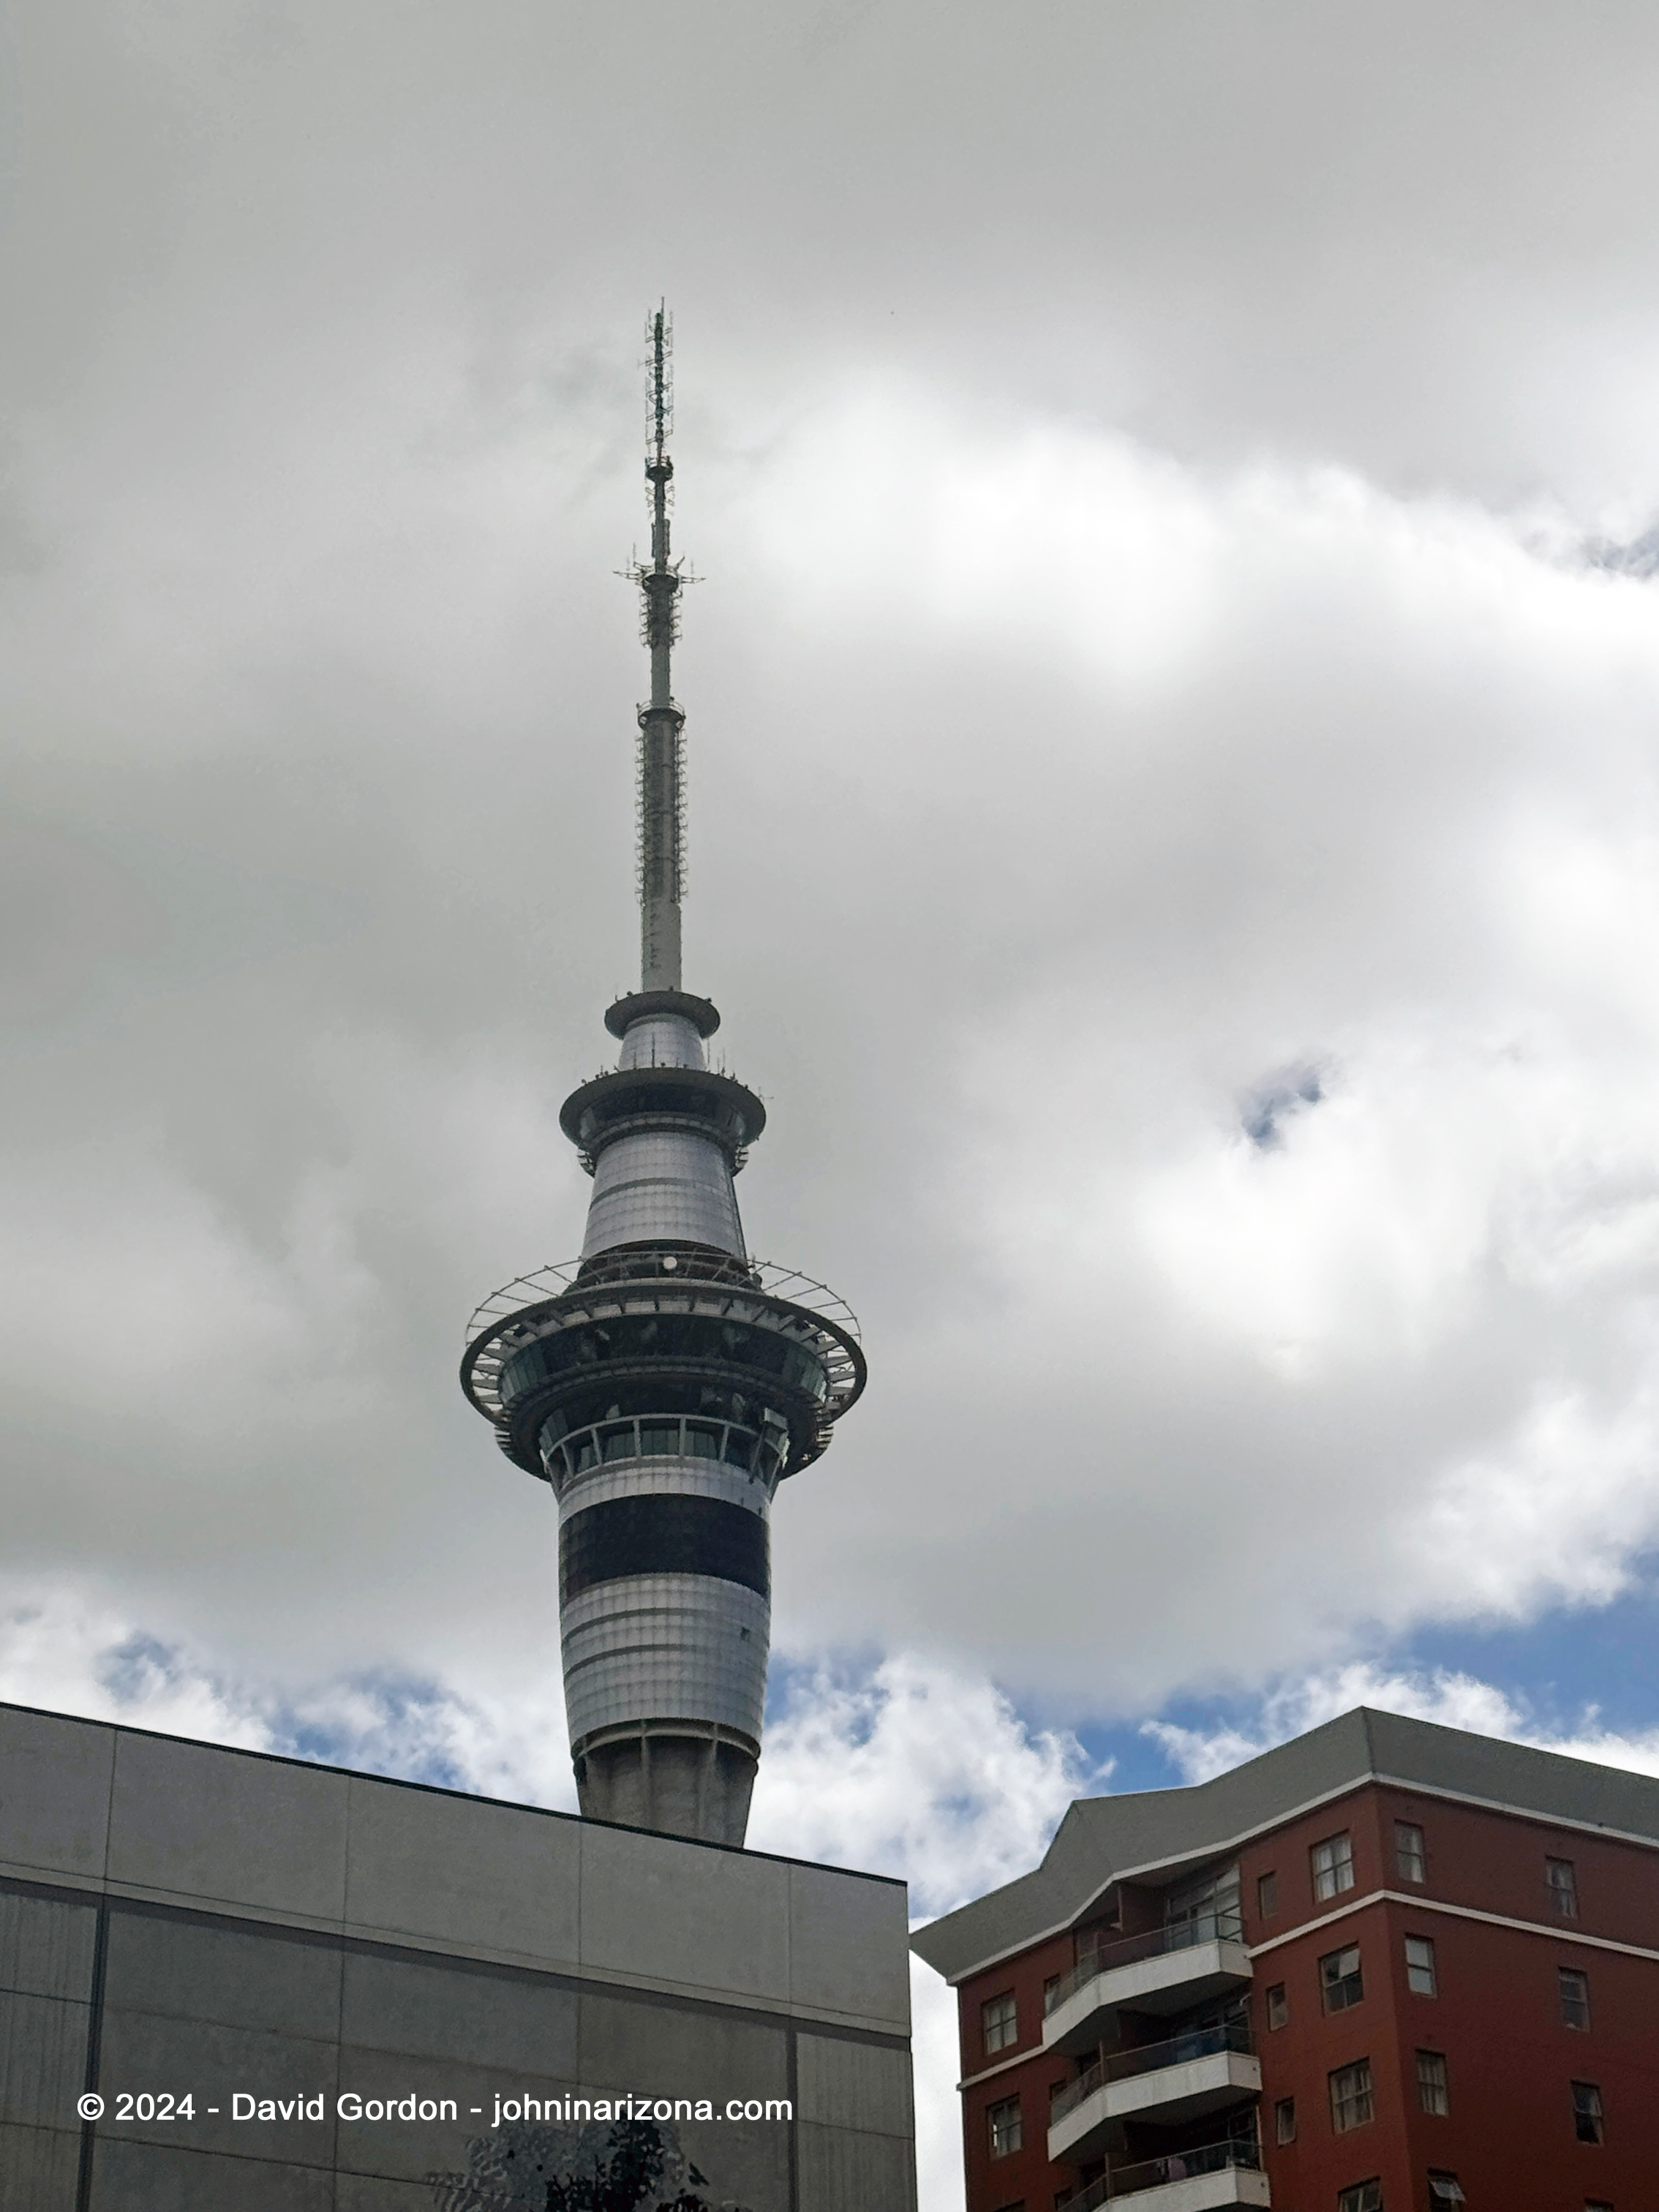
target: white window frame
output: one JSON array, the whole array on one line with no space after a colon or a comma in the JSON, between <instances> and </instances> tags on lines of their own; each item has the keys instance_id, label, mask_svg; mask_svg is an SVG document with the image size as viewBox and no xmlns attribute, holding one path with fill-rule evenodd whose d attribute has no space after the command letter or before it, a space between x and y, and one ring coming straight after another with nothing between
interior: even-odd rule
<instances>
[{"instance_id":1,"label":"white window frame","mask_svg":"<svg viewBox=\"0 0 1659 2212\"><path fill-rule=\"evenodd\" d=\"M988 2107L986 2115L991 2158L995 2159L1013 2154L1024 2148L1022 2100L1017 2095L1010 2099L1001 2100ZM1011 2130L1013 2138L1012 2142L999 2142L1000 2134ZM999 2115L1003 2116L1002 2127L999 2125ZM1006 2117L1012 2112L1012 2121Z\"/></svg>"},{"instance_id":2,"label":"white window frame","mask_svg":"<svg viewBox=\"0 0 1659 2212\"><path fill-rule=\"evenodd\" d=\"M1346 2134L1375 2120L1375 2083L1368 2057L1363 2057L1345 2067L1332 2070L1328 2077L1329 2102L1334 2132ZM1337 2088L1338 2081L1348 2076L1358 2077L1363 2075L1363 2086L1356 2087L1351 2096L1340 2096ZM1339 2118L1339 2106L1358 2107L1362 2102L1366 2108L1361 2116L1344 2121Z\"/></svg>"},{"instance_id":3,"label":"white window frame","mask_svg":"<svg viewBox=\"0 0 1659 2212\"><path fill-rule=\"evenodd\" d=\"M1310 1848L1310 1862L1315 1901L1326 1902L1355 1886L1352 1831L1342 1831L1325 1838Z\"/></svg>"},{"instance_id":4,"label":"white window frame","mask_svg":"<svg viewBox=\"0 0 1659 2212\"><path fill-rule=\"evenodd\" d=\"M1404 1937L1406 1972L1408 1992L1418 1996L1437 1997L1437 1967L1433 1938L1409 1934ZM1413 1945L1422 1947L1427 1953L1426 1960L1414 1960L1411 1953ZM1421 1988L1413 1977L1425 1972L1429 1978L1429 1987Z\"/></svg>"},{"instance_id":5,"label":"white window frame","mask_svg":"<svg viewBox=\"0 0 1659 2212\"><path fill-rule=\"evenodd\" d=\"M1395 1858L1396 1869L1401 1878L1419 1885L1426 1881L1426 1847L1425 1832L1419 1824L1396 1820L1395 1824ZM1414 1838L1414 1848L1406 1849L1404 1838Z\"/></svg>"},{"instance_id":6,"label":"white window frame","mask_svg":"<svg viewBox=\"0 0 1659 2212\"><path fill-rule=\"evenodd\" d=\"M1018 1994L1009 1990L981 2002L981 2045L987 2057L1010 2048L1018 2041ZM1006 2005L1008 2008L1006 2017L1000 2015L994 2023L992 2012ZM994 2027L996 2032L996 2039L993 2040Z\"/></svg>"}]
</instances>

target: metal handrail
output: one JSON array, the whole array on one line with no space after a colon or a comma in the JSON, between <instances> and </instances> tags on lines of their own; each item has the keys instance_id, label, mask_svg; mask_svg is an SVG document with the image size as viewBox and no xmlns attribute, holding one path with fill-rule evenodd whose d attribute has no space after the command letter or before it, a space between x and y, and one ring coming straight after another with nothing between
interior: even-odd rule
<instances>
[{"instance_id":1,"label":"metal handrail","mask_svg":"<svg viewBox=\"0 0 1659 2212\"><path fill-rule=\"evenodd\" d=\"M495 1323L527 1307L556 1298L575 1288L585 1265L594 1289L623 1284L635 1288L650 1281L673 1287L647 1269L652 1253L629 1247L627 1266L612 1272L580 1260L552 1264L506 1285L477 1306L466 1326L465 1341L470 1344ZM823 1316L858 1340L860 1332L856 1317L844 1300L821 1283L780 1263L756 1260L731 1262L712 1278L726 1286L754 1288ZM702 1281L709 1277L704 1255L684 1256L676 1247L665 1247L664 1252L678 1259L684 1280Z\"/></svg>"},{"instance_id":2,"label":"metal handrail","mask_svg":"<svg viewBox=\"0 0 1659 2212\"><path fill-rule=\"evenodd\" d=\"M1102 2086L1225 2051L1254 2054L1254 2039L1243 2023L1227 2023L1220 2026L1194 2029L1165 2040L1109 2052L1075 2081L1066 2085L1052 2101L1049 2123L1052 2126Z\"/></svg>"},{"instance_id":3,"label":"metal handrail","mask_svg":"<svg viewBox=\"0 0 1659 2212\"><path fill-rule=\"evenodd\" d=\"M1044 1994L1045 2015L1100 1974L1152 1957L1217 1940L1240 1942L1243 1940L1241 1911L1205 1916L1126 1938L1092 1950Z\"/></svg>"},{"instance_id":4,"label":"metal handrail","mask_svg":"<svg viewBox=\"0 0 1659 2212\"><path fill-rule=\"evenodd\" d=\"M1232 2169L1261 2171L1260 2147L1249 2141L1228 2141L1143 2161L1108 2172L1066 2204L1065 2212L1093 2212L1109 2201L1199 2175Z\"/></svg>"}]
</instances>

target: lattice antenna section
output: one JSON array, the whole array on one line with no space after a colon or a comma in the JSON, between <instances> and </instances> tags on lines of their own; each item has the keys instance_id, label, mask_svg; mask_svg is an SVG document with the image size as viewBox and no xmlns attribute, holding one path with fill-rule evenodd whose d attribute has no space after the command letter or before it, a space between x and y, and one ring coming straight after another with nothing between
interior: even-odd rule
<instances>
[{"instance_id":1,"label":"lattice antenna section","mask_svg":"<svg viewBox=\"0 0 1659 2212\"><path fill-rule=\"evenodd\" d=\"M670 511L673 465L666 448L672 425L672 325L664 304L647 320L646 476L651 520L650 563L635 562L631 571L641 591L641 633L650 659L651 694L638 713L638 879L641 920L641 987L647 990L678 990L682 984L680 907L684 888L684 852L685 837L684 714L672 697L672 648L678 636L683 564L672 558Z\"/></svg>"}]
</instances>

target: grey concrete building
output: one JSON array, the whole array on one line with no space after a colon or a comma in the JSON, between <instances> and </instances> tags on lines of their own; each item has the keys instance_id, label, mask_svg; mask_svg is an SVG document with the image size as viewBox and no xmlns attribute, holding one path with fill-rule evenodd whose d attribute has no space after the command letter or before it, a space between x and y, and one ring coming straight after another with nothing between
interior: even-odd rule
<instances>
[{"instance_id":1,"label":"grey concrete building","mask_svg":"<svg viewBox=\"0 0 1659 2212\"><path fill-rule=\"evenodd\" d=\"M0 1707L0 2212L454 2212L545 2205L547 2196L501 2181L515 2147L540 2155L574 2100L661 2099L679 2107L661 2133L684 2153L701 2201L771 2212L908 2212L915 2201L904 1887L892 1881L9 1705ZM89 2091L104 2099L103 2116L83 2124L76 2107Z\"/></svg>"}]
</instances>

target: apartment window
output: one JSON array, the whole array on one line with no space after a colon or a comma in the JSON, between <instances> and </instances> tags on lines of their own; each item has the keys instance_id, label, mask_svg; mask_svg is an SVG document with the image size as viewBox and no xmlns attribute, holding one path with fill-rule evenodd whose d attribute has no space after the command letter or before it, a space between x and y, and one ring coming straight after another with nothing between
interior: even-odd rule
<instances>
[{"instance_id":1,"label":"apartment window","mask_svg":"<svg viewBox=\"0 0 1659 2212\"><path fill-rule=\"evenodd\" d=\"M1552 1909L1557 1917L1571 1919L1578 1917L1578 1904L1574 1863L1565 1859L1546 1858L1547 1885Z\"/></svg>"},{"instance_id":2,"label":"apartment window","mask_svg":"<svg viewBox=\"0 0 1659 2212\"><path fill-rule=\"evenodd\" d=\"M1364 2059L1332 2073L1328 2077L1333 2125L1335 2131L1342 2133L1370 2122L1374 2117L1371 2069L1368 2059Z\"/></svg>"},{"instance_id":3,"label":"apartment window","mask_svg":"<svg viewBox=\"0 0 1659 2212\"><path fill-rule=\"evenodd\" d=\"M1240 1874L1236 1863L1202 1881L1170 1893L1165 1899L1164 1917L1172 1948L1219 1938L1237 1940L1241 1932Z\"/></svg>"},{"instance_id":4,"label":"apartment window","mask_svg":"<svg viewBox=\"0 0 1659 2212\"><path fill-rule=\"evenodd\" d=\"M1449 2116L1449 2106L1447 2062L1443 2053L1420 2049L1416 2051L1416 2075L1421 2109L1425 2112L1443 2117Z\"/></svg>"},{"instance_id":5,"label":"apartment window","mask_svg":"<svg viewBox=\"0 0 1659 2212\"><path fill-rule=\"evenodd\" d=\"M1396 1820L1395 1829L1396 1869L1401 1880L1420 1884L1425 1881L1426 1868L1424 1832L1419 1826Z\"/></svg>"},{"instance_id":6,"label":"apartment window","mask_svg":"<svg viewBox=\"0 0 1659 2212\"><path fill-rule=\"evenodd\" d=\"M1455 2212L1455 2208L1463 2206L1467 2201L1456 2175L1451 2172L1431 2171L1428 2176L1430 2212Z\"/></svg>"},{"instance_id":7,"label":"apartment window","mask_svg":"<svg viewBox=\"0 0 1659 2212\"><path fill-rule=\"evenodd\" d=\"M1415 1936L1406 1936L1404 1943L1407 1987L1413 1993L1434 1997L1437 1993L1433 1940Z\"/></svg>"},{"instance_id":8,"label":"apartment window","mask_svg":"<svg viewBox=\"0 0 1659 2212\"><path fill-rule=\"evenodd\" d=\"M1577 2140L1586 2143L1601 2144L1605 2142L1605 2121L1601 2094L1597 2085L1576 2081L1571 2085Z\"/></svg>"},{"instance_id":9,"label":"apartment window","mask_svg":"<svg viewBox=\"0 0 1659 2212\"><path fill-rule=\"evenodd\" d=\"M1564 2023L1575 2029L1587 2030L1591 2027L1587 1974L1580 1971L1560 1967L1558 1971L1558 1984L1561 2016Z\"/></svg>"},{"instance_id":10,"label":"apartment window","mask_svg":"<svg viewBox=\"0 0 1659 2212\"><path fill-rule=\"evenodd\" d=\"M1265 2000L1267 2024L1270 2031L1285 2027L1288 2018L1288 2007L1285 1984L1270 1985L1265 1991Z\"/></svg>"},{"instance_id":11,"label":"apartment window","mask_svg":"<svg viewBox=\"0 0 1659 2212\"><path fill-rule=\"evenodd\" d=\"M1058 1988L1063 1977L1057 1974L1045 1978L1042 1988L1043 2008L1045 2014L1053 2008L1054 1994Z\"/></svg>"},{"instance_id":12,"label":"apartment window","mask_svg":"<svg viewBox=\"0 0 1659 2212\"><path fill-rule=\"evenodd\" d=\"M1265 1920L1276 1917L1279 1910L1276 1872L1269 1871L1258 1875L1256 1886L1257 1909L1259 1917Z\"/></svg>"},{"instance_id":13,"label":"apartment window","mask_svg":"<svg viewBox=\"0 0 1659 2212\"><path fill-rule=\"evenodd\" d=\"M1274 2106L1275 2139L1278 2145L1284 2146L1295 2142L1297 2135L1295 2102L1294 2098L1286 2098L1276 2101Z\"/></svg>"},{"instance_id":14,"label":"apartment window","mask_svg":"<svg viewBox=\"0 0 1659 2212\"><path fill-rule=\"evenodd\" d=\"M1018 2039L1017 2001L1013 1992L1005 1992L981 2004L981 2028L983 2049L988 2056L1014 2045Z\"/></svg>"},{"instance_id":15,"label":"apartment window","mask_svg":"<svg viewBox=\"0 0 1659 2212\"><path fill-rule=\"evenodd\" d=\"M1323 1956L1318 1962L1324 2009L1329 2014L1340 2011L1359 2002L1364 1996L1359 1948L1352 1947Z\"/></svg>"},{"instance_id":16,"label":"apartment window","mask_svg":"<svg viewBox=\"0 0 1659 2212\"><path fill-rule=\"evenodd\" d=\"M1383 2201L1380 2179L1373 2179L1342 2190L1338 2196L1338 2212L1383 2212Z\"/></svg>"},{"instance_id":17,"label":"apartment window","mask_svg":"<svg viewBox=\"0 0 1659 2212\"><path fill-rule=\"evenodd\" d=\"M1315 1900L1327 1900L1355 1885L1351 1835L1346 1832L1316 1844L1310 1853Z\"/></svg>"},{"instance_id":18,"label":"apartment window","mask_svg":"<svg viewBox=\"0 0 1659 2212\"><path fill-rule=\"evenodd\" d=\"M991 2155L994 2158L1013 2154L1023 2147L1022 2109L1020 2099L1017 2096L990 2106L987 2115L989 2134Z\"/></svg>"}]
</instances>

